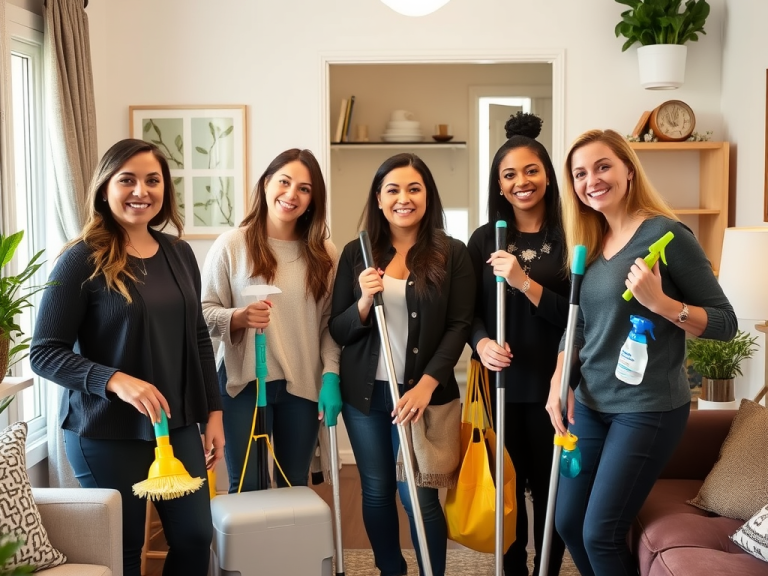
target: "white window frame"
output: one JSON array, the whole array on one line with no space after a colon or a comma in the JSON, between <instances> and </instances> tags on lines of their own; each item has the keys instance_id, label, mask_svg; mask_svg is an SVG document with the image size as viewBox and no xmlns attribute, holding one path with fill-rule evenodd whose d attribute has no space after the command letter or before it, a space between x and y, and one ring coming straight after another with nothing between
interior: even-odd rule
<instances>
[{"instance_id":1,"label":"white window frame","mask_svg":"<svg viewBox=\"0 0 768 576\"><path fill-rule=\"evenodd\" d=\"M45 159L45 145L43 125L43 75L42 71L43 41L43 22L41 17L17 6L6 4L6 11L9 52L22 55L31 61L32 106L35 110L28 127L29 147L35 151L31 158L31 165L24 175L32 192L22 205L15 192L3 198L4 221L10 225L9 232L25 229L25 237L17 253L18 261L27 261L36 251L46 248L46 216L43 209L47 206L44 165ZM12 367L13 380L26 382L31 378L34 383L32 387L17 391L15 400L1 417L12 422L23 418L25 411L25 402L34 402L39 409L39 413L28 421L27 456L27 466L31 467L47 457L47 429L46 382L32 373L29 363L26 359ZM31 284L35 285L44 282L48 276L51 258L47 251L42 258L49 263L41 268ZM21 324L27 338L32 334L30 320L25 318ZM33 304L39 303L40 293L32 297ZM33 217L36 225L30 225ZM34 213L30 208L35 206Z\"/></svg>"}]
</instances>

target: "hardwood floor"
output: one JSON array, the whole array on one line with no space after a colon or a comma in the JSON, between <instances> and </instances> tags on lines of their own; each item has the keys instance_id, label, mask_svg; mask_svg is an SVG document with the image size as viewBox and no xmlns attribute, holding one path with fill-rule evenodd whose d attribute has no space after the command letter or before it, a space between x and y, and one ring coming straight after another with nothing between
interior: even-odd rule
<instances>
[{"instance_id":1,"label":"hardwood floor","mask_svg":"<svg viewBox=\"0 0 768 576\"><path fill-rule=\"evenodd\" d=\"M362 513L360 477L356 465L344 465L340 471L340 490L342 529L342 541L344 549L361 549L370 548L370 544L364 527ZM402 548L413 548L410 537L407 517L398 499L398 508L400 519L400 540ZM147 564L146 576L162 576L163 559L148 559ZM311 486L328 504L333 511L332 487L327 484ZM161 531L152 541L150 549L157 550L168 549ZM459 546L449 540L449 547Z\"/></svg>"}]
</instances>

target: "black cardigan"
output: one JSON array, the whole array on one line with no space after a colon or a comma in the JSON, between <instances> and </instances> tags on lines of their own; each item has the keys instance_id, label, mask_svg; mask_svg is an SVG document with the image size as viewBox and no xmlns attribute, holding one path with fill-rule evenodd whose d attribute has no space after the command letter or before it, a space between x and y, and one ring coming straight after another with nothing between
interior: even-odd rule
<instances>
[{"instance_id":1,"label":"black cardigan","mask_svg":"<svg viewBox=\"0 0 768 576\"><path fill-rule=\"evenodd\" d=\"M430 404L441 405L459 397L459 388L453 371L469 336L474 308L474 275L467 248L459 240L449 239L450 252L446 265L446 274L440 290L432 289L427 298L417 298L415 291L413 270L406 284L406 301L409 314L404 377L406 391L416 385L425 373L433 377L440 383L432 395ZM355 240L346 245L341 255L334 287L329 327L332 337L343 347L340 365L342 399L367 415L370 409L371 398L380 351L380 339L375 316L372 311L367 323L362 324L356 303L362 295L357 278L364 268L359 241ZM384 270L396 252L391 246L383 261L376 264Z\"/></svg>"},{"instance_id":2,"label":"black cardigan","mask_svg":"<svg viewBox=\"0 0 768 576\"><path fill-rule=\"evenodd\" d=\"M90 258L90 250L83 241L67 249L59 258L49 278L55 283L44 291L30 350L30 363L35 373L68 389L60 409L60 423L63 428L85 437L108 439L140 439L154 441L152 422L131 405L120 400L112 393L106 391L106 384L115 372L120 371L153 384L152 360L146 307L133 281L125 281L134 303L127 304L124 297L116 291L107 289L103 274L89 281L94 268ZM201 307L201 282L197 262L190 246L168 235L151 231L166 258L184 300L185 322L184 365L177 368L183 371L183 419L187 422L207 423L209 412L222 409L218 388L213 349Z\"/></svg>"}]
</instances>

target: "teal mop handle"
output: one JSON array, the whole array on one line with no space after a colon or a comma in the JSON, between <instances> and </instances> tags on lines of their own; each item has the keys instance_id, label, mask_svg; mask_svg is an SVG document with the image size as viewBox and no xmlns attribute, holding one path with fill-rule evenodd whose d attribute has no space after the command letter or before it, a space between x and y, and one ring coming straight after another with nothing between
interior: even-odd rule
<instances>
[{"instance_id":1,"label":"teal mop handle","mask_svg":"<svg viewBox=\"0 0 768 576\"><path fill-rule=\"evenodd\" d=\"M262 329L258 329L255 338L256 377L258 381L257 407L266 407L267 403L266 398L266 381L267 373L266 346L266 336Z\"/></svg>"},{"instance_id":2,"label":"teal mop handle","mask_svg":"<svg viewBox=\"0 0 768 576\"><path fill-rule=\"evenodd\" d=\"M167 417L165 411L161 408L161 416L160 421L153 425L156 438L169 436L169 431Z\"/></svg>"}]
</instances>

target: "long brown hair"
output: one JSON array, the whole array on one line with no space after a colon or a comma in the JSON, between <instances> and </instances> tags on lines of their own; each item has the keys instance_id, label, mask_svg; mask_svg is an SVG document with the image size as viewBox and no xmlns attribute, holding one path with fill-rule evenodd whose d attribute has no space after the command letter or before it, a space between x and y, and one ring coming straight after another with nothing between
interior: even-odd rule
<instances>
[{"instance_id":1,"label":"long brown hair","mask_svg":"<svg viewBox=\"0 0 768 576\"><path fill-rule=\"evenodd\" d=\"M444 213L437 186L429 169L422 159L412 153L401 153L387 159L379 168L374 176L360 221L361 228L367 230L371 243L374 262L381 262L383 256L391 244L390 225L383 213L378 208L378 198L386 176L394 169L411 166L422 176L426 190L426 211L420 223L416 242L406 256L406 267L414 274L416 294L421 297L426 296L430 285L440 287L445 276L450 247L448 237L445 232Z\"/></svg>"},{"instance_id":2,"label":"long brown hair","mask_svg":"<svg viewBox=\"0 0 768 576\"><path fill-rule=\"evenodd\" d=\"M572 158L576 150L591 143L600 142L608 146L633 175L628 184L628 189L624 199L627 214L638 215L646 219L658 216L663 216L675 220L679 220L664 199L649 180L636 154L629 145L626 139L613 130L595 130L586 131L574 141L566 157L564 180L566 184L566 193L562 195L563 221L568 247L584 244L587 249L587 265L596 260L601 253L608 223L602 214L581 202L575 191L572 170ZM571 264L572 254L569 248L569 268Z\"/></svg>"},{"instance_id":3,"label":"long brown hair","mask_svg":"<svg viewBox=\"0 0 768 576\"><path fill-rule=\"evenodd\" d=\"M136 139L125 139L116 143L104 154L96 168L90 184L87 198L89 215L80 235L65 246L64 250L82 241L91 249L90 259L94 265L94 270L89 279L103 274L108 289L116 291L123 295L128 303L133 302L124 280L139 281L129 264L126 246L128 235L126 231L115 219L108 202L104 200L110 180L129 160L138 154L146 152L151 152L160 165L164 185L162 206L160 212L149 222L149 226L163 228L170 223L176 230L176 236L180 238L183 228L183 223L179 215L174 188L167 160L158 147L151 143Z\"/></svg>"},{"instance_id":4,"label":"long brown hair","mask_svg":"<svg viewBox=\"0 0 768 576\"><path fill-rule=\"evenodd\" d=\"M311 182L311 202L306 211L296 220L296 231L300 239L300 253L306 264L306 278L305 282L307 291L317 302L328 294L331 288L331 272L333 268L333 259L327 250L325 242L330 236L326 221L326 203L327 193L322 173L318 163L311 151L293 148L282 152L271 162L259 179L253 191L252 208L240 225L245 228L246 243L250 260L252 277L263 276L267 282L272 282L276 274L278 263L268 243L267 228L268 204L266 198L266 186L271 177L286 164L296 161L301 162L309 171Z\"/></svg>"}]
</instances>

